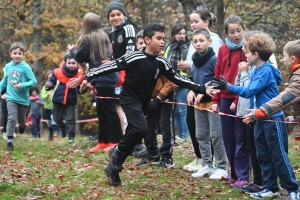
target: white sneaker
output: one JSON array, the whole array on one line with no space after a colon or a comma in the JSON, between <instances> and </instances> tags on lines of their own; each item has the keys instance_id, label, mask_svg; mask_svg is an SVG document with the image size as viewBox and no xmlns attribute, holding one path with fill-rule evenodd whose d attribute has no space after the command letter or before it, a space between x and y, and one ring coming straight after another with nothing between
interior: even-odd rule
<instances>
[{"instance_id":1,"label":"white sneaker","mask_svg":"<svg viewBox=\"0 0 300 200\"><path fill-rule=\"evenodd\" d=\"M197 158L195 158L192 162L187 165L183 166L183 169L189 171L189 168L197 165L198 161L200 164L202 162L199 162L201 159Z\"/></svg>"},{"instance_id":2,"label":"white sneaker","mask_svg":"<svg viewBox=\"0 0 300 200\"><path fill-rule=\"evenodd\" d=\"M3 139L5 140L9 139L7 137L7 133L5 132L3 132Z\"/></svg>"},{"instance_id":3,"label":"white sneaker","mask_svg":"<svg viewBox=\"0 0 300 200\"><path fill-rule=\"evenodd\" d=\"M188 171L195 172L201 169L202 167L202 159L198 159L195 165L189 167Z\"/></svg>"},{"instance_id":4,"label":"white sneaker","mask_svg":"<svg viewBox=\"0 0 300 200\"><path fill-rule=\"evenodd\" d=\"M217 168L213 173L213 174L210 175L209 179L218 180L222 179L222 177L225 178L229 175L228 174L226 170L221 169Z\"/></svg>"},{"instance_id":5,"label":"white sneaker","mask_svg":"<svg viewBox=\"0 0 300 200\"><path fill-rule=\"evenodd\" d=\"M262 191L257 193L254 193L250 194L250 197L258 199L269 198L277 198L278 196L278 192L273 193L272 191L267 188Z\"/></svg>"},{"instance_id":6,"label":"white sneaker","mask_svg":"<svg viewBox=\"0 0 300 200\"><path fill-rule=\"evenodd\" d=\"M206 175L209 175L210 176L214 171L215 170L207 165L204 167L203 167L197 171L198 172L192 174L192 177L196 178L197 177L202 177Z\"/></svg>"}]
</instances>

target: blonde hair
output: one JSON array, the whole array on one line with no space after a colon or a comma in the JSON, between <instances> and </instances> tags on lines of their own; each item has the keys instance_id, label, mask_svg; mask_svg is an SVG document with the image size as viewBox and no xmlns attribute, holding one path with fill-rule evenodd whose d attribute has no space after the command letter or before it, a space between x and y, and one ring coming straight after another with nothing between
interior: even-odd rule
<instances>
[{"instance_id":1,"label":"blonde hair","mask_svg":"<svg viewBox=\"0 0 300 200\"><path fill-rule=\"evenodd\" d=\"M13 43L12 43L10 47L9 52L13 52L12 51L18 48L24 53L25 53L25 49L26 51L24 44L20 42L15 42Z\"/></svg>"},{"instance_id":2,"label":"blonde hair","mask_svg":"<svg viewBox=\"0 0 300 200\"><path fill-rule=\"evenodd\" d=\"M300 39L292 41L290 41L283 47L283 51L287 53L290 56L295 56L296 58L300 58Z\"/></svg>"},{"instance_id":3,"label":"blonde hair","mask_svg":"<svg viewBox=\"0 0 300 200\"><path fill-rule=\"evenodd\" d=\"M257 33L248 39L247 43L245 45L245 49L249 50L252 54L256 52L257 52L260 57L260 59L264 61L268 61L268 60L273 53L275 52L276 46L274 41L268 34L264 33Z\"/></svg>"},{"instance_id":4,"label":"blonde hair","mask_svg":"<svg viewBox=\"0 0 300 200\"><path fill-rule=\"evenodd\" d=\"M96 60L95 50L97 49L99 52L101 58L107 60L109 60L109 49L110 41L108 37L101 29L101 23L100 16L90 12L86 14L85 15L83 19L83 23L79 38L75 46L75 50L76 52L79 48L83 39L83 38L87 38L90 44L90 60L94 63L98 62Z\"/></svg>"}]
</instances>

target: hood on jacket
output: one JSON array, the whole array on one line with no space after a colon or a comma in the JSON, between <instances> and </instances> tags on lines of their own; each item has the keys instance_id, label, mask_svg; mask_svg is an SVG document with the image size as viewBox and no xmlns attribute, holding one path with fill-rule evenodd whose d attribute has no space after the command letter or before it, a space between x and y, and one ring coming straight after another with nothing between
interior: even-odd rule
<instances>
[{"instance_id":1,"label":"hood on jacket","mask_svg":"<svg viewBox=\"0 0 300 200\"><path fill-rule=\"evenodd\" d=\"M267 67L270 67L272 73L276 81L278 87L282 82L282 79L281 72L272 65L271 63L267 62L263 65L269 66Z\"/></svg>"}]
</instances>

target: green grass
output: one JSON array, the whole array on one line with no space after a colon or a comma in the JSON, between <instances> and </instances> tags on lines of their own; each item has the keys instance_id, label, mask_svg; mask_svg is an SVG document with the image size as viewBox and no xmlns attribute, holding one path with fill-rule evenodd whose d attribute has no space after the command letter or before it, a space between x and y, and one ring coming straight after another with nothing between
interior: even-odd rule
<instances>
[{"instance_id":1,"label":"green grass","mask_svg":"<svg viewBox=\"0 0 300 200\"><path fill-rule=\"evenodd\" d=\"M191 173L182 170L182 166L189 163L193 160L193 152L191 144L187 143L174 148L174 160L176 167L173 169L157 169L156 166L148 166L136 167L135 165L139 160L132 157L128 158L124 165L124 171L120 174L123 186L119 187L113 187L109 185L103 170L108 162L108 157L106 153L102 152L91 154L87 151L96 144L89 142L87 137L76 137L76 144L67 144L67 139L60 138L56 139L52 142L48 142L46 138L38 139L31 139L28 134L20 135L14 140L15 150L11 152L6 151L6 141L0 139L0 185L0 200L25 199L230 199L235 200L246 199L250 199L249 195L242 194L238 190L230 188L227 184L221 181L213 181L206 178L200 178L196 179L191 177ZM300 178L299 170L300 166L299 146L299 142L290 140L290 144L289 155L298 179Z\"/></svg>"}]
</instances>

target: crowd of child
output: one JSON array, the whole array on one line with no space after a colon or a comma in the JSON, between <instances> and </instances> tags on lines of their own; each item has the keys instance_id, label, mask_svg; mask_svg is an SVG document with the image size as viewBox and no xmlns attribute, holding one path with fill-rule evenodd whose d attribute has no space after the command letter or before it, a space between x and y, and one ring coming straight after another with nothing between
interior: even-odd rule
<instances>
[{"instance_id":1,"label":"crowd of child","mask_svg":"<svg viewBox=\"0 0 300 200\"><path fill-rule=\"evenodd\" d=\"M277 178L280 178L280 186L288 191L288 199L299 199L298 189L299 185L288 157L288 134L282 109L292 106L295 121L299 122L299 96L300 40L288 42L283 49L284 63L291 72L289 86L279 95L278 87L282 81L280 71L270 63L270 58L274 58L275 44L268 34L257 31L244 32L245 26L240 16L231 15L223 22L226 36L225 45L217 34L209 31L216 17L205 9L196 10L190 16L192 34L190 42L187 36L187 27L179 24L171 29L170 45L165 46L165 26L155 23L150 23L140 33L136 25L129 19L123 3L119 1L111 1L107 8L107 17L112 26L111 33L106 33L101 24L100 16L90 12L84 16L80 36L75 45L68 45L61 67L46 72L46 82L39 97L39 89L35 87L37 81L30 67L23 59L25 55L25 46L17 41L11 45L10 52L11 61L3 68L4 76L0 85L4 123L3 138L7 140L7 150L14 150L15 126L18 122L19 133L24 134L27 110L30 105L32 138L41 138L40 122L44 105L49 133L49 141L53 141L54 133L51 116L59 128L61 137L67 137L70 143L74 143L75 133L75 107L77 103L77 93L85 93L87 85L91 88L92 94L97 96L96 107L98 119L98 144L90 150L91 154L103 149L108 153L110 160L104 171L113 187L121 185L120 173L127 156L132 155L142 158L138 166L151 163L163 167L174 167L174 162L172 157L175 140L187 141L189 133L196 158L187 165L183 166L184 170L193 171L192 177L199 178L207 176L211 179L226 180L231 187L239 189L256 199L277 198L279 189ZM158 147L156 128L157 123L162 123L162 146ZM300 140L300 125L295 125L293 133L293 138ZM85 77L79 62L88 63L88 72ZM165 100L186 103L190 106L161 103ZM237 118L219 115L217 111L241 117ZM105 99L101 96L110 97L119 97L119 100ZM124 128L124 116L129 124ZM179 136L175 138L175 123ZM253 182L249 181L253 170ZM143 138L146 148L141 146ZM227 160L231 169L227 170Z\"/></svg>"}]
</instances>

